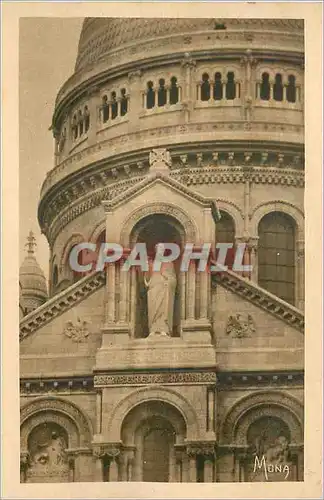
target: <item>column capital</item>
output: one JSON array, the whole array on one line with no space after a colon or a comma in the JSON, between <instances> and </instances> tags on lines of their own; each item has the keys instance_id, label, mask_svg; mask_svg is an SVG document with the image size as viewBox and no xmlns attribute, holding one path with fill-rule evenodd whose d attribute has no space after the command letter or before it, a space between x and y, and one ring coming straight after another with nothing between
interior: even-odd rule
<instances>
[{"instance_id":1,"label":"column capital","mask_svg":"<svg viewBox=\"0 0 324 500\"><path fill-rule=\"evenodd\" d=\"M107 456L110 458L115 459L120 455L121 451L121 443L93 443L92 447L93 455L98 458L104 458L102 457Z\"/></svg>"},{"instance_id":2,"label":"column capital","mask_svg":"<svg viewBox=\"0 0 324 500\"><path fill-rule=\"evenodd\" d=\"M26 469L29 465L30 456L28 451L21 451L20 454L20 467L22 470Z\"/></svg>"},{"instance_id":3,"label":"column capital","mask_svg":"<svg viewBox=\"0 0 324 500\"><path fill-rule=\"evenodd\" d=\"M296 245L297 255L300 256L304 256L305 248L305 241L303 240L298 240L296 241Z\"/></svg>"},{"instance_id":4,"label":"column capital","mask_svg":"<svg viewBox=\"0 0 324 500\"><path fill-rule=\"evenodd\" d=\"M216 452L216 444L214 441L208 442L210 441L196 441L198 442L193 442L187 443L186 448L186 452L188 456L193 457L199 455L210 456L214 456Z\"/></svg>"},{"instance_id":5,"label":"column capital","mask_svg":"<svg viewBox=\"0 0 324 500\"><path fill-rule=\"evenodd\" d=\"M142 75L142 71L141 69L137 69L139 70L132 71L128 73L128 81L131 83L135 81L133 80L139 80Z\"/></svg>"},{"instance_id":6,"label":"column capital","mask_svg":"<svg viewBox=\"0 0 324 500\"><path fill-rule=\"evenodd\" d=\"M185 52L184 57L181 62L181 66L186 68L192 68L196 66L196 60L193 59L190 53L186 53Z\"/></svg>"}]
</instances>

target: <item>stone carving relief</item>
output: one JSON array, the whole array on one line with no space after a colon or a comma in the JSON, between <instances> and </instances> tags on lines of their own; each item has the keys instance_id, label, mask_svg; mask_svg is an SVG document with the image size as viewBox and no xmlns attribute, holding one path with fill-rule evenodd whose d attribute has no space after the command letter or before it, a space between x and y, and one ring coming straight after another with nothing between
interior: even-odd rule
<instances>
[{"instance_id":1,"label":"stone carving relief","mask_svg":"<svg viewBox=\"0 0 324 500\"><path fill-rule=\"evenodd\" d=\"M53 423L43 423L35 428L31 433L28 440L29 466L27 471L26 482L63 482L68 481L69 475L69 461L66 451L68 447L68 440L67 435L64 429Z\"/></svg>"},{"instance_id":2,"label":"stone carving relief","mask_svg":"<svg viewBox=\"0 0 324 500\"><path fill-rule=\"evenodd\" d=\"M245 314L237 313L237 314L229 316L226 329L226 334L234 338L243 338L252 336L256 330L251 314Z\"/></svg>"},{"instance_id":3,"label":"stone carving relief","mask_svg":"<svg viewBox=\"0 0 324 500\"><path fill-rule=\"evenodd\" d=\"M66 324L64 331L63 329L63 334L69 338L74 342L80 343L86 341L89 335L89 332L86 321L82 321L78 317L76 323L71 322L73 321L68 321Z\"/></svg>"},{"instance_id":4,"label":"stone carving relief","mask_svg":"<svg viewBox=\"0 0 324 500\"><path fill-rule=\"evenodd\" d=\"M167 149L163 148L157 148L159 149L154 149L150 151L149 158L149 164L151 169L159 169L168 167L169 169L172 165L172 160L170 152Z\"/></svg>"}]
</instances>

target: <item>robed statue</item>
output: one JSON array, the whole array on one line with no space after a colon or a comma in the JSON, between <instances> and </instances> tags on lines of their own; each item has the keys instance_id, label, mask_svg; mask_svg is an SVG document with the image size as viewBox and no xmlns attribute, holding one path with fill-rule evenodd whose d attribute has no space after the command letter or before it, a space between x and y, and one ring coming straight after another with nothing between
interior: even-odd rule
<instances>
[{"instance_id":1,"label":"robed statue","mask_svg":"<svg viewBox=\"0 0 324 500\"><path fill-rule=\"evenodd\" d=\"M149 271L144 278L144 282L147 289L148 321L149 335L157 335L172 336L175 294L177 283L176 273L172 262L162 263L160 270L154 270L152 263L152 261L150 261Z\"/></svg>"}]
</instances>

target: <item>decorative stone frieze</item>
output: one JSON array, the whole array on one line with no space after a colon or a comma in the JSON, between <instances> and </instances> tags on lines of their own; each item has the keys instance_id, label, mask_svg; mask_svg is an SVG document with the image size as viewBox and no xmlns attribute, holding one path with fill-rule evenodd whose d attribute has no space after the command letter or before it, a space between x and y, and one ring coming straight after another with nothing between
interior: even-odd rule
<instances>
[{"instance_id":1,"label":"decorative stone frieze","mask_svg":"<svg viewBox=\"0 0 324 500\"><path fill-rule=\"evenodd\" d=\"M176 385L180 384L199 385L211 384L216 383L216 373L212 372L177 372L171 373L165 372L167 373L152 373L130 374L98 374L94 376L94 383L95 387L101 387L119 385L133 385L166 384L172 384Z\"/></svg>"}]
</instances>

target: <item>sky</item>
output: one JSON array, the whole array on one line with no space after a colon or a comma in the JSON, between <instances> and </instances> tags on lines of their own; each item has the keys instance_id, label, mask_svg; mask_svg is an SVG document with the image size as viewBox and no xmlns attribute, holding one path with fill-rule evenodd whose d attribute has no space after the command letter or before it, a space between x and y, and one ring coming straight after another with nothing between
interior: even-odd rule
<instances>
[{"instance_id":1,"label":"sky","mask_svg":"<svg viewBox=\"0 0 324 500\"><path fill-rule=\"evenodd\" d=\"M19 227L20 249L19 259L21 264L26 254L25 243L30 229L34 232L37 241L36 256L39 263L48 278L49 247L45 236L41 234L37 218L37 210L41 186L47 172L54 167L54 144L52 132L48 130L50 126L56 95L61 86L73 72L77 53L77 47L83 20L79 18L34 18L20 18L19 65L19 142L20 159L19 172Z\"/></svg>"}]
</instances>

